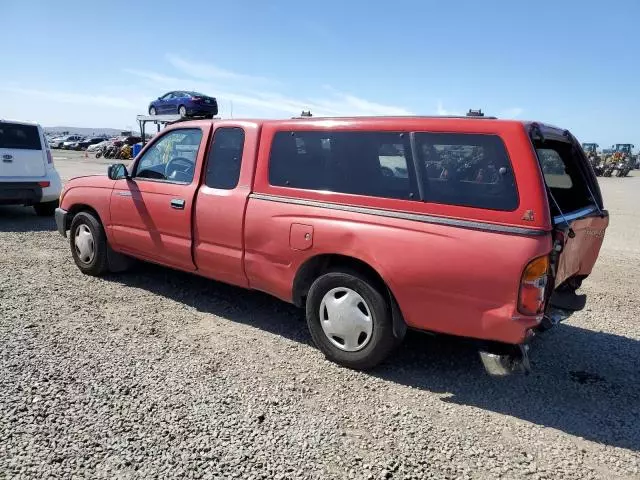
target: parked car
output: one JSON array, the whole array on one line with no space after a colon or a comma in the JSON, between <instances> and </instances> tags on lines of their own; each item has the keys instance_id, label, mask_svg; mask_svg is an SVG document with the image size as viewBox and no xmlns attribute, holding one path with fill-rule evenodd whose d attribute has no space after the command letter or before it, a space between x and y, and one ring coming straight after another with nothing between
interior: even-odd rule
<instances>
[{"instance_id":1,"label":"parked car","mask_svg":"<svg viewBox=\"0 0 640 480\"><path fill-rule=\"evenodd\" d=\"M100 150L104 147L108 145L111 141L104 139L102 139L102 141L98 143L90 145L87 147L87 151L90 152L94 152Z\"/></svg>"},{"instance_id":2,"label":"parked car","mask_svg":"<svg viewBox=\"0 0 640 480\"><path fill-rule=\"evenodd\" d=\"M42 216L53 215L58 204L58 200L62 187L60 178L54 166L53 158L41 126L33 123L6 121L0 120L0 205L20 205L33 206L37 215Z\"/></svg>"},{"instance_id":3,"label":"parked car","mask_svg":"<svg viewBox=\"0 0 640 480\"><path fill-rule=\"evenodd\" d=\"M151 102L148 110L150 115L178 114L182 117L192 117L199 116L207 118L213 118L218 112L218 106L216 98L195 92L181 91L173 91L166 94Z\"/></svg>"},{"instance_id":4,"label":"parked car","mask_svg":"<svg viewBox=\"0 0 640 480\"><path fill-rule=\"evenodd\" d=\"M142 141L142 138L138 136L125 136L127 137L122 137L122 142L127 145L131 146Z\"/></svg>"},{"instance_id":5,"label":"parked car","mask_svg":"<svg viewBox=\"0 0 640 480\"><path fill-rule=\"evenodd\" d=\"M576 292L595 264L608 221L598 183L578 142L566 131L542 124L485 118L375 118L194 121L177 123L160 132L135 159L129 171L123 163L110 166L107 175L73 179L65 186L55 220L62 236L70 232L71 255L80 271L93 276L126 268L130 256L246 288L260 290L304 308L312 339L328 358L349 368L371 368L387 357L409 328L477 339L484 364L491 373L505 374L515 368L528 368L527 344L535 332L549 328L585 305L586 298Z\"/></svg>"},{"instance_id":6,"label":"parked car","mask_svg":"<svg viewBox=\"0 0 640 480\"><path fill-rule=\"evenodd\" d=\"M87 137L82 140L77 142L73 145L71 147L72 149L77 150L82 150L86 149L90 146L96 144L97 144L105 140L105 138L103 137Z\"/></svg>"},{"instance_id":7,"label":"parked car","mask_svg":"<svg viewBox=\"0 0 640 480\"><path fill-rule=\"evenodd\" d=\"M66 135L68 136L59 137L52 140L50 144L49 144L51 148L60 149L64 148L64 143L71 143L79 141L83 139L83 137L79 135Z\"/></svg>"}]
</instances>

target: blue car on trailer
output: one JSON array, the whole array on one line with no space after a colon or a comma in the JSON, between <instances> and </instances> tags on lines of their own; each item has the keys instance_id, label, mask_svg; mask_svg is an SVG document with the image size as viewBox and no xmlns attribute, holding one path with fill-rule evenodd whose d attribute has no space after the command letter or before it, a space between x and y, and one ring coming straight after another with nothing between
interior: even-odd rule
<instances>
[{"instance_id":1,"label":"blue car on trailer","mask_svg":"<svg viewBox=\"0 0 640 480\"><path fill-rule=\"evenodd\" d=\"M196 117L213 118L218 112L218 106L216 98L205 95L197 92L187 91L173 91L167 93L150 103L148 111L150 115L166 115L177 114L183 117Z\"/></svg>"}]
</instances>

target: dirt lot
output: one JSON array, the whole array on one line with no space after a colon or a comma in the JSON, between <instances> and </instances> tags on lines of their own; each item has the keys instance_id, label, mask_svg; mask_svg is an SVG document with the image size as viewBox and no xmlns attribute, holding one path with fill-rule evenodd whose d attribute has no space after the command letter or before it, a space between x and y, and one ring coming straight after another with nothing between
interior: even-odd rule
<instances>
[{"instance_id":1,"label":"dirt lot","mask_svg":"<svg viewBox=\"0 0 640 480\"><path fill-rule=\"evenodd\" d=\"M0 207L0 478L172 478L416 478L640 479L640 272L640 171L631 178L600 180L606 203L611 212L611 226L595 271L582 288L590 296L587 308L556 329L536 339L532 354L534 372L530 376L496 380L485 375L474 349L461 342L412 333L393 359L372 373L352 372L327 362L311 344L301 311L269 297L153 266L142 266L132 272L100 279L83 276L72 263L67 242L55 232L53 219L37 219L30 209ZM80 154L55 151L56 163L63 177L104 172L109 161L84 160Z\"/></svg>"}]
</instances>

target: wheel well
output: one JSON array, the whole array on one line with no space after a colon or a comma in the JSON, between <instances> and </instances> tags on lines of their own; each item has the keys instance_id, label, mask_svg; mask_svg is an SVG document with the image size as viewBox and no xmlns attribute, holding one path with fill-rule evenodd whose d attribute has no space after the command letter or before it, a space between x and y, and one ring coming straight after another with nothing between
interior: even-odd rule
<instances>
[{"instance_id":1,"label":"wheel well","mask_svg":"<svg viewBox=\"0 0 640 480\"><path fill-rule=\"evenodd\" d=\"M329 271L342 269L354 271L364 276L383 292L387 291L387 287L385 282L377 271L365 262L356 258L337 254L327 254L313 257L305 262L299 269L294 280L292 296L293 303L299 306L303 306L307 294L311 286L316 279L323 274Z\"/></svg>"},{"instance_id":2,"label":"wheel well","mask_svg":"<svg viewBox=\"0 0 640 480\"><path fill-rule=\"evenodd\" d=\"M93 214L98 220L102 225L104 225L98 212L93 208L87 205L81 204L74 204L67 212L67 222L66 229L69 229L72 221L75 216L76 215L81 212L87 212Z\"/></svg>"},{"instance_id":3,"label":"wheel well","mask_svg":"<svg viewBox=\"0 0 640 480\"><path fill-rule=\"evenodd\" d=\"M328 271L343 270L356 272L369 280L389 300L393 321L393 333L396 338L403 339L407 326L395 297L380 274L372 267L365 262L356 258L337 254L327 254L313 257L305 262L299 269L294 279L292 295L293 303L299 307L304 307L309 288L317 278Z\"/></svg>"}]
</instances>

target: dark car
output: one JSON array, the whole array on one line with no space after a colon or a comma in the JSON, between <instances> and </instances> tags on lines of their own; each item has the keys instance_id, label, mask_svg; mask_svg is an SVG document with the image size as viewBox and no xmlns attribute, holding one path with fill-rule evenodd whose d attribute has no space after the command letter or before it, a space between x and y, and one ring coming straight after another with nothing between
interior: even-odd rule
<instances>
[{"instance_id":1,"label":"dark car","mask_svg":"<svg viewBox=\"0 0 640 480\"><path fill-rule=\"evenodd\" d=\"M79 150L83 150L87 148L91 145L99 143L105 140L107 140L103 137L88 137L76 143L73 147L74 149Z\"/></svg>"},{"instance_id":2,"label":"dark car","mask_svg":"<svg viewBox=\"0 0 640 480\"><path fill-rule=\"evenodd\" d=\"M187 91L174 91L166 94L151 103L148 110L150 115L178 114L182 117L197 117L211 118L218 114L218 106L216 98L211 97L200 93Z\"/></svg>"},{"instance_id":3,"label":"dark car","mask_svg":"<svg viewBox=\"0 0 640 480\"><path fill-rule=\"evenodd\" d=\"M131 146L142 141L142 138L138 136L126 136L128 137L123 137L120 139L124 142L123 143L128 145Z\"/></svg>"}]
</instances>

